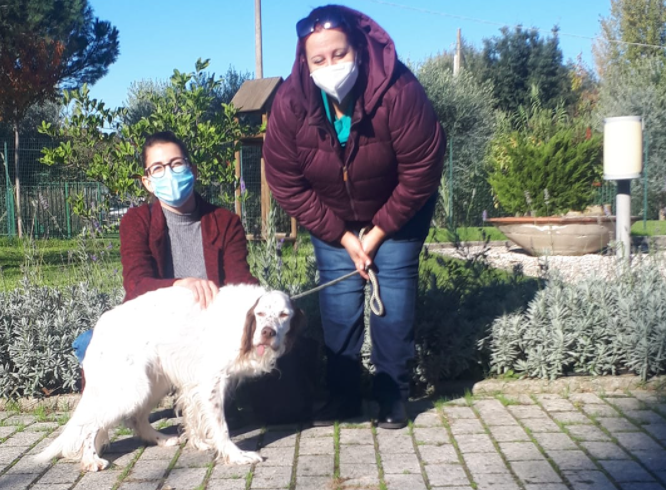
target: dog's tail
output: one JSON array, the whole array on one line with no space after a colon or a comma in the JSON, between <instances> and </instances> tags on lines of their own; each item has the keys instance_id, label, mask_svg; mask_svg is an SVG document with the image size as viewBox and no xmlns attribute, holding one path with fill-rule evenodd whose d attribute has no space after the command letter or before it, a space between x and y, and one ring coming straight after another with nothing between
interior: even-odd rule
<instances>
[{"instance_id":1,"label":"dog's tail","mask_svg":"<svg viewBox=\"0 0 666 490\"><path fill-rule=\"evenodd\" d=\"M74 413L63 429L62 433L55 438L45 449L34 457L35 462L47 462L54 458L63 457L70 459L80 459L82 455L84 443L86 439L86 435L90 435L91 420L86 420L86 413L90 411L88 405L90 401L88 395L84 392Z\"/></svg>"},{"instance_id":2,"label":"dog's tail","mask_svg":"<svg viewBox=\"0 0 666 490\"><path fill-rule=\"evenodd\" d=\"M59 436L45 449L34 457L34 461L37 463L44 463L49 461L62 455L65 443L64 437L65 433L64 433Z\"/></svg>"},{"instance_id":3,"label":"dog's tail","mask_svg":"<svg viewBox=\"0 0 666 490\"><path fill-rule=\"evenodd\" d=\"M64 457L74 459L80 459L83 449L83 434L82 427L71 420L65 427L63 432L48 446L41 452L34 457L35 462L42 463L50 461L51 459L63 456Z\"/></svg>"}]
</instances>

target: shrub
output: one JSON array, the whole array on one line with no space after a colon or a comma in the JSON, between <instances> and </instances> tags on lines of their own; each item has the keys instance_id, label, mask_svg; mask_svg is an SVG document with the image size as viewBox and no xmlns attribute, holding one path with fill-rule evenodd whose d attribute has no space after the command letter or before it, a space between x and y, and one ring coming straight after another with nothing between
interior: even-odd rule
<instances>
[{"instance_id":1,"label":"shrub","mask_svg":"<svg viewBox=\"0 0 666 490\"><path fill-rule=\"evenodd\" d=\"M84 283L61 289L35 285L25 280L19 287L12 291L0 293L0 397L15 398L25 396L40 397L46 395L75 391L78 377L78 364L70 344L80 333L93 327L102 313L120 302L122 298L121 291L111 294L102 293Z\"/></svg>"},{"instance_id":2,"label":"shrub","mask_svg":"<svg viewBox=\"0 0 666 490\"><path fill-rule=\"evenodd\" d=\"M582 211L594 201L595 193L593 183L601 177L601 137L595 134L587 138L577 130L567 128L560 130L545 142L530 135L516 131L500 138L493 147L492 163L493 168L489 176L489 181L501 206L508 212L523 215L531 212L539 216L558 214L564 214L571 210Z\"/></svg>"},{"instance_id":3,"label":"shrub","mask_svg":"<svg viewBox=\"0 0 666 490\"><path fill-rule=\"evenodd\" d=\"M589 128L569 122L567 115L560 109L551 110L540 108L536 92L534 105L528 109L521 108L512 122L507 121L491 143L489 153L489 181L498 203L503 209L512 214L545 216L566 213L571 210L582 211L594 201L595 193L593 184L602 177L602 141L600 135L592 132Z\"/></svg>"},{"instance_id":4,"label":"shrub","mask_svg":"<svg viewBox=\"0 0 666 490\"><path fill-rule=\"evenodd\" d=\"M638 375L644 380L666 370L666 280L651 259L631 269L625 268L612 280L593 278L577 283L567 283L557 278L550 280L547 286L535 296L525 311L502 316L492 323L490 335L479 344L489 349L491 358L491 372L498 374L513 372L525 376L551 379L572 373L593 375L616 374L628 371Z\"/></svg>"},{"instance_id":5,"label":"shrub","mask_svg":"<svg viewBox=\"0 0 666 490\"><path fill-rule=\"evenodd\" d=\"M250 129L238 121L235 110L231 105L216 103L216 94L225 85L222 79L206 72L210 60L197 59L194 72L184 73L176 69L163 89L147 92L144 102L153 109L137 121L129 123L127 108L108 109L102 101L92 98L86 85L74 91L63 91L63 105L71 108L58 127L45 122L38 130L61 142L56 148L43 148L42 163L76 169L92 181L103 184L111 193L102 195L103 201L95 203L99 209L108 210L111 197L119 203L128 204L140 202L148 193L135 176L143 174L140 153L146 137L158 131L171 130L184 142L189 151L192 162L197 165L197 188L202 189L215 183L220 193L219 197L228 205L234 201L233 193L228 194L230 185L234 190L238 184L233 163L241 136ZM75 214L93 219L95 214L80 194L72 198Z\"/></svg>"},{"instance_id":6,"label":"shrub","mask_svg":"<svg viewBox=\"0 0 666 490\"><path fill-rule=\"evenodd\" d=\"M520 310L526 306L538 288L538 280L523 276L518 269L512 273L491 268L486 258L487 248L473 254L462 245L458 249L463 260L448 258L426 252L422 258L416 313L416 364L414 383L422 389L431 388L443 381L459 378L481 378L485 373L489 360L486 352L479 350L477 344L487 333L490 324L500 315L507 312Z\"/></svg>"}]
</instances>

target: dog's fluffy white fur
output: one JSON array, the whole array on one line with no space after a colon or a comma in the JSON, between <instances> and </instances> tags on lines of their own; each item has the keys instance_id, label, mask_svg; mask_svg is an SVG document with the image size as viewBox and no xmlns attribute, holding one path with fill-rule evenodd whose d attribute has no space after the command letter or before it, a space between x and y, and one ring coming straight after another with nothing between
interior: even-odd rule
<instances>
[{"instance_id":1,"label":"dog's fluffy white fur","mask_svg":"<svg viewBox=\"0 0 666 490\"><path fill-rule=\"evenodd\" d=\"M201 450L215 449L220 459L229 464L259 463L262 459L258 453L241 451L230 439L224 413L224 393L233 381L269 372L292 341L303 314L293 307L289 297L283 293L251 285L234 285L221 288L212 304L202 310L194 300L191 291L181 287L170 287L148 293L106 312L98 321L83 363L86 380L84 392L74 413L61 435L36 458L41 462L60 456L80 460L84 471L98 471L108 466L108 462L100 457L102 449L108 442L108 430L122 421L146 442L166 446L176 445L185 437L191 446ZM178 407L183 415L184 432L182 436L167 436L155 430L149 423L148 417L151 411L174 387L178 392Z\"/></svg>"}]
</instances>

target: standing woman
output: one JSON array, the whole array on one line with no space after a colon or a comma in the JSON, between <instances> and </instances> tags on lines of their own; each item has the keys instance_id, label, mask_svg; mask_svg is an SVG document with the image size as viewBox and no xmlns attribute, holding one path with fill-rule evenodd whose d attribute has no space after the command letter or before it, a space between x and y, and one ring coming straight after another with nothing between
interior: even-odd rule
<instances>
[{"instance_id":1,"label":"standing woman","mask_svg":"<svg viewBox=\"0 0 666 490\"><path fill-rule=\"evenodd\" d=\"M386 310L384 316L371 315L372 361L376 370L372 389L380 407L378 426L386 428L403 428L408 422L404 403L409 395L409 362L414 356L414 315L418 278L419 254L428 231L442 171L446 137L418 79L398 60L391 37L367 15L345 7L331 5L317 8L296 24L298 39L296 59L291 74L279 89L273 104L264 147L267 180L277 202L310 231L321 280L325 283L356 269L360 274L320 291L320 304L327 356L327 382L331 398L315 415L315 424L322 425L361 414L360 357L364 331L364 288L368 268L375 269ZM367 230L361 238L358 234L363 227Z\"/></svg>"},{"instance_id":2,"label":"standing woman","mask_svg":"<svg viewBox=\"0 0 666 490\"><path fill-rule=\"evenodd\" d=\"M146 292L169 286L181 286L192 290L196 300L205 308L213 299L222 285L244 283L256 284L257 280L250 274L247 258L247 247L245 233L239 217L230 211L210 204L194 191L197 169L191 161L184 143L169 131L155 133L146 139L142 152L144 170L143 185L155 198L152 202L130 209L120 223L120 252L123 269L123 283L126 294L125 302Z\"/></svg>"}]
</instances>

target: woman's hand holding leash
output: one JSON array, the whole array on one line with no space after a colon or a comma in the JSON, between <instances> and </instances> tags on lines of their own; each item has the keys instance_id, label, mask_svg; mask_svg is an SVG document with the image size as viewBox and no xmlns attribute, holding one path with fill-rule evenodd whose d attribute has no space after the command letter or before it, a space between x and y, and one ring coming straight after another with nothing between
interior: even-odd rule
<instances>
[{"instance_id":1,"label":"woman's hand holding leash","mask_svg":"<svg viewBox=\"0 0 666 490\"><path fill-rule=\"evenodd\" d=\"M375 255L378 249L385 239L386 238L386 234L380 227L374 226L364 233L360 237L363 249L369 257L374 258Z\"/></svg>"},{"instance_id":2,"label":"woman's hand holding leash","mask_svg":"<svg viewBox=\"0 0 666 490\"><path fill-rule=\"evenodd\" d=\"M368 231L361 230L358 238L354 233L348 231L344 234L340 241L343 246L347 251L355 266L356 270L333 280L301 293L290 296L294 300L303 297L323 289L346 279L358 273L367 281L368 279L372 286L370 303L370 307L373 313L378 316L383 316L385 312L384 306L379 295L379 285L375 272L371 267L373 263L372 258L386 236L385 232L378 227L374 227Z\"/></svg>"},{"instance_id":3,"label":"woman's hand holding leash","mask_svg":"<svg viewBox=\"0 0 666 490\"><path fill-rule=\"evenodd\" d=\"M340 240L341 245L345 248L360 275L366 280L369 280L369 276L367 270L372 264L372 259L365 251L362 242L354 233L347 231Z\"/></svg>"}]
</instances>

